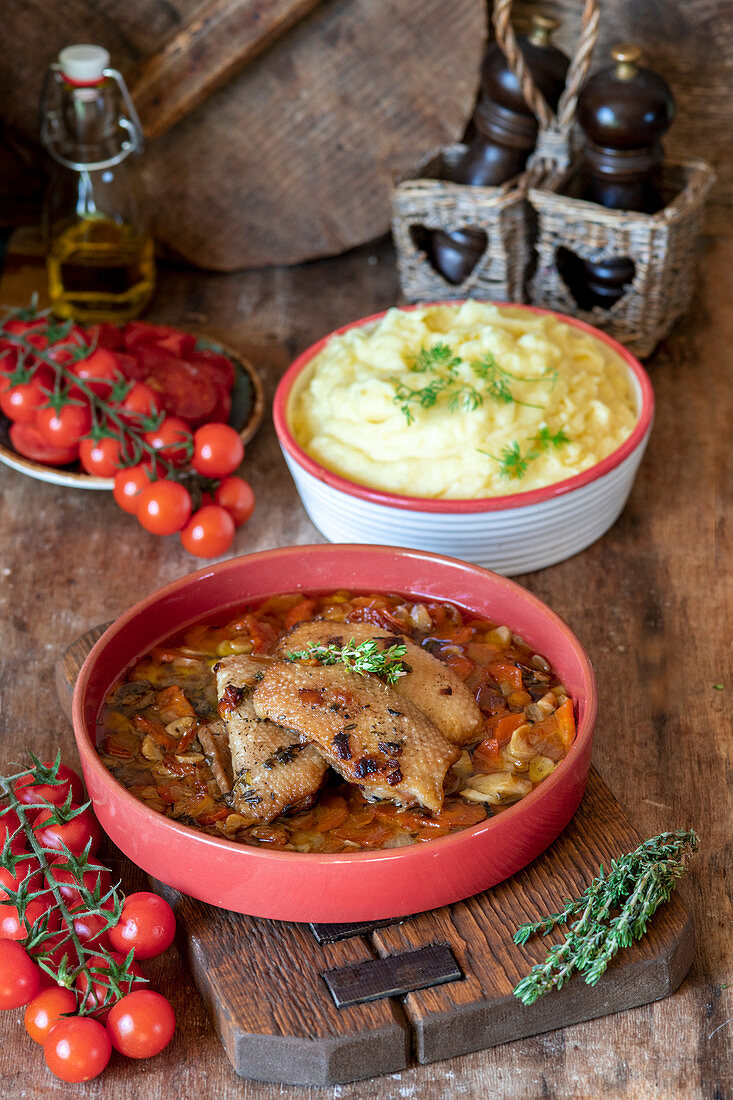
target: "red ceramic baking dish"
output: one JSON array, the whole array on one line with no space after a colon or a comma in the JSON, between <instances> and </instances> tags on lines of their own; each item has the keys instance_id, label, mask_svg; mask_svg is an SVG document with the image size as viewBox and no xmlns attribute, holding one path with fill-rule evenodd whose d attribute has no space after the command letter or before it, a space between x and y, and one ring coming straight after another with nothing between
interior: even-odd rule
<instances>
[{"instance_id":1,"label":"red ceramic baking dish","mask_svg":"<svg viewBox=\"0 0 733 1100\"><path fill-rule=\"evenodd\" d=\"M595 679L590 661L568 626L542 602L515 583L475 565L421 551L360 545L316 545L276 549L233 559L182 578L135 605L103 634L83 665L75 689L73 707L74 729L88 791L103 828L124 853L153 877L195 898L233 911L280 920L330 922L368 920L402 916L454 902L491 887L525 866L553 841L572 818L583 795L589 769L597 701ZM275 851L215 838L165 817L138 801L106 769L95 749L95 723L106 692L127 666L153 646L199 620L216 617L274 594L293 591L321 592L339 589L392 592L452 602L506 625L551 662L576 702L577 736L566 757L541 785L501 814L452 835L411 846L380 851L328 854Z\"/></svg>"}]
</instances>

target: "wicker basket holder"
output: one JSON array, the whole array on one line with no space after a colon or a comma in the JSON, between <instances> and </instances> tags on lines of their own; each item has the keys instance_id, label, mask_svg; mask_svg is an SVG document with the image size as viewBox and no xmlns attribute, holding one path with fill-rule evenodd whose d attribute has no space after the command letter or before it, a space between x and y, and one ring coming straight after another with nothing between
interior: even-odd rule
<instances>
[{"instance_id":1,"label":"wicker basket holder","mask_svg":"<svg viewBox=\"0 0 733 1100\"><path fill-rule=\"evenodd\" d=\"M532 187L527 198L536 215L536 267L529 285L529 299L532 304L551 308L577 317L609 333L638 356L648 356L669 331L676 320L686 311L692 296L705 199L715 177L712 168L703 160L664 163L658 185L667 205L653 215L608 209L572 196L574 191L582 194L582 175L578 173L564 183L563 194ZM581 309L558 268L558 251L563 248L586 260L595 262L616 257L628 257L634 262L634 274L623 294L610 308L594 307L587 310Z\"/></svg>"},{"instance_id":2,"label":"wicker basket holder","mask_svg":"<svg viewBox=\"0 0 733 1100\"><path fill-rule=\"evenodd\" d=\"M571 159L570 140L578 93L585 79L598 31L598 0L585 0L581 36L568 70L566 85L554 114L534 84L519 50L510 20L511 0L495 0L492 16L495 37L539 122L538 142L523 174L500 187L480 187L454 183L439 178L457 159L466 147L459 145L446 146L421 169L422 177L401 182L394 187L392 229L402 290L407 301L456 299L474 296L509 302L524 302L527 267L532 254L527 218L527 191L532 186L555 187L566 174ZM427 231L441 229L449 232L468 227L485 232L486 248L467 278L457 286L447 281L432 265L421 242Z\"/></svg>"}]
</instances>

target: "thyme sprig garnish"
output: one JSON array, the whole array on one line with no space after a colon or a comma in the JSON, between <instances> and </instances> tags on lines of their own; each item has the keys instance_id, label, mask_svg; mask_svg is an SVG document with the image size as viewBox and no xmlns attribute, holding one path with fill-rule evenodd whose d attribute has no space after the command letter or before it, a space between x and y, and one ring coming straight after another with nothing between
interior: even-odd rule
<instances>
[{"instance_id":1,"label":"thyme sprig garnish","mask_svg":"<svg viewBox=\"0 0 733 1100\"><path fill-rule=\"evenodd\" d=\"M499 464L501 475L509 479L520 478L525 474L530 463L539 457L541 453L551 448L557 448L571 441L562 428L552 435L547 425L542 425L537 433L528 441L535 445L533 449L522 452L520 444L516 439L503 447L499 456L494 455L487 451L477 447L478 452L485 455Z\"/></svg>"},{"instance_id":2,"label":"thyme sprig garnish","mask_svg":"<svg viewBox=\"0 0 733 1100\"><path fill-rule=\"evenodd\" d=\"M471 412L483 405L485 395L502 404L512 403L526 407L540 409L545 406L520 400L513 391L510 383L549 383L551 392L559 376L556 369L534 376L519 376L501 367L491 353L486 353L479 358L465 361L453 351L447 343L439 341L430 348L423 347L407 364L411 373L436 375L428 383L420 387L413 387L395 377L391 379L395 387L394 401L399 404L409 426L415 419L410 405L417 405L425 409L431 408L444 398L452 414L461 408ZM466 365L475 378L476 384L460 378L459 367Z\"/></svg>"},{"instance_id":3,"label":"thyme sprig garnish","mask_svg":"<svg viewBox=\"0 0 733 1100\"><path fill-rule=\"evenodd\" d=\"M551 948L544 962L535 966L516 986L513 993L525 1004L530 1005L554 988L560 989L577 970L588 985L596 984L617 952L643 936L656 909L671 896L677 881L686 871L689 858L699 846L699 840L694 831L678 830L661 834L642 843L637 849L613 861L607 875L602 866L597 876L580 897L567 901L563 910L536 922L523 924L514 935L514 943L523 944L534 934L544 935L578 917L571 925L564 942Z\"/></svg>"},{"instance_id":4,"label":"thyme sprig garnish","mask_svg":"<svg viewBox=\"0 0 733 1100\"><path fill-rule=\"evenodd\" d=\"M31 821L39 810L51 810L47 824L68 822L88 808L90 803L72 809L71 792L63 806L54 805L42 799L32 803L20 803L13 786L18 779L29 777L31 784L59 785L64 781L58 778L61 757L59 752L51 765L45 765L29 752L34 765L30 769L12 763L9 767L21 769L11 774L0 774L0 819L14 813L20 823L13 833L7 830L0 855L0 865L13 873L18 862L28 858L28 850L19 854L11 852L12 842L21 838L40 866L43 882L37 889L34 884L38 871L31 871L15 890L8 886L3 887L9 903L15 906L26 929L24 945L39 966L58 983L72 989L81 975L86 976L86 990L76 1010L79 1015L98 1015L128 991L131 980L140 981L129 969L133 960L133 950L120 963L99 943L86 943L79 938L74 925L74 917L51 870L50 861L62 855L64 859L63 869L71 872L80 904L74 907L74 914L84 913L98 915L104 923L100 928L101 933L119 922L123 900L118 884L102 892L99 875L91 890L84 881L84 872L104 869L90 854L90 843L82 854L77 856L61 841L61 850L46 848L39 840ZM35 898L41 899L47 908L42 916L31 923L27 914L28 905ZM51 915L56 911L60 919L60 930L49 930ZM98 1002L94 983L98 992L104 987L104 998ZM103 968L92 961L100 958L106 960Z\"/></svg>"},{"instance_id":5,"label":"thyme sprig garnish","mask_svg":"<svg viewBox=\"0 0 733 1100\"><path fill-rule=\"evenodd\" d=\"M287 660L313 660L323 665L335 665L341 663L351 670L363 676L374 675L391 685L408 672L402 660L406 653L406 646L399 642L383 650L375 639L369 639L357 645L354 637L343 645L314 643L302 650L287 653Z\"/></svg>"}]
</instances>

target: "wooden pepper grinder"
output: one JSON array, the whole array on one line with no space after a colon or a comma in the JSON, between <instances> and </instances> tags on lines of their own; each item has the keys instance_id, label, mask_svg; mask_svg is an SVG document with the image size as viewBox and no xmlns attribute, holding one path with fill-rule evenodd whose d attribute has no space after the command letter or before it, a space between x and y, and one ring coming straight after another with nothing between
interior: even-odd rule
<instances>
[{"instance_id":1,"label":"wooden pepper grinder","mask_svg":"<svg viewBox=\"0 0 733 1100\"><path fill-rule=\"evenodd\" d=\"M524 98L519 81L511 70L500 46L496 42L488 48L483 62L480 94L473 118L475 135L462 156L444 177L454 182L477 186L497 186L511 179L523 170L537 139L538 122ZM558 25L557 20L540 15L534 15L529 36L518 36L517 41L535 83L551 107L555 109L565 84L569 58L551 42L551 35ZM480 230L461 229L449 232L438 230L430 234L429 251L432 264L454 286L468 276L485 249L487 236Z\"/></svg>"},{"instance_id":2,"label":"wooden pepper grinder","mask_svg":"<svg viewBox=\"0 0 733 1100\"><path fill-rule=\"evenodd\" d=\"M594 74L584 85L578 100L577 118L586 138L582 161L589 177L582 198L612 209L654 213L664 205L654 177L663 161L661 139L674 118L674 100L667 84L658 74L640 66L641 51L634 45L620 45L610 51L614 64ZM580 305L611 307L621 296L636 271L631 257L611 258L592 263L574 256L569 265L568 281Z\"/></svg>"}]
</instances>

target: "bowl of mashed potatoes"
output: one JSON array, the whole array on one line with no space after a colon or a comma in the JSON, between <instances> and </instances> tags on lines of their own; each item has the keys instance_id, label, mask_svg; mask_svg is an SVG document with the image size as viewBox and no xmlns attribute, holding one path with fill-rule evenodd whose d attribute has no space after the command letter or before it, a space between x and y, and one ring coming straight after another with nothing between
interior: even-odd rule
<instances>
[{"instance_id":1,"label":"bowl of mashed potatoes","mask_svg":"<svg viewBox=\"0 0 733 1100\"><path fill-rule=\"evenodd\" d=\"M651 430L654 405L651 383L640 363L616 341L581 321L542 309L469 300L390 309L337 330L302 353L282 378L274 400L274 422L282 450L308 515L329 541L399 545L449 554L510 575L542 568L567 558L593 543L615 522L626 503Z\"/></svg>"}]
</instances>

